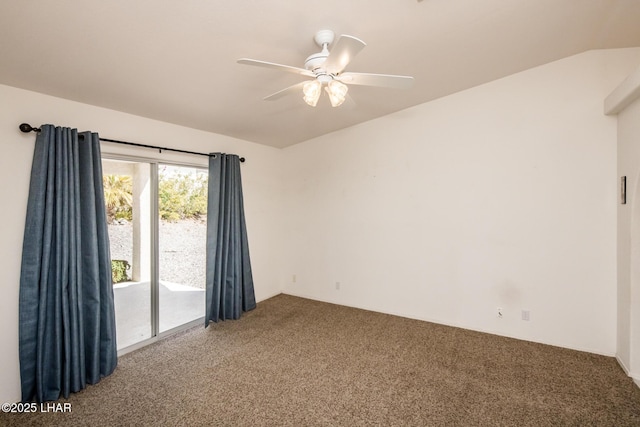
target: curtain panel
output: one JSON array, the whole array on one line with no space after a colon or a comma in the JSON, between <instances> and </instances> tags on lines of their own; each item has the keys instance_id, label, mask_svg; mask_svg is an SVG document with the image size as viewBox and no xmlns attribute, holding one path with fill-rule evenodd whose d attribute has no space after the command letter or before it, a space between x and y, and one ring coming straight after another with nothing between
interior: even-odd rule
<instances>
[{"instance_id":1,"label":"curtain panel","mask_svg":"<svg viewBox=\"0 0 640 427\"><path fill-rule=\"evenodd\" d=\"M99 137L96 133L84 132L80 134L74 129L43 125L36 139L28 200L21 269L19 308L19 349L22 395L22 401L51 401L83 389L87 383L93 384L113 372L117 364L117 356L114 303L107 227L102 180L102 170Z\"/></svg>"},{"instance_id":2,"label":"curtain panel","mask_svg":"<svg viewBox=\"0 0 640 427\"><path fill-rule=\"evenodd\" d=\"M245 220L239 156L214 152L209 158L207 231L206 282L206 306L205 327L212 321L238 319L244 311L252 310L256 305Z\"/></svg>"}]
</instances>

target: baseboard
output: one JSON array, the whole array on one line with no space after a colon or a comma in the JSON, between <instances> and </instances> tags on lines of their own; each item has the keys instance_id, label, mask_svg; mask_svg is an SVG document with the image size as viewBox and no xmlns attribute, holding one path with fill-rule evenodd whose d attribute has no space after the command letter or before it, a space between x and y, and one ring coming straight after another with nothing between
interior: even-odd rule
<instances>
[{"instance_id":1,"label":"baseboard","mask_svg":"<svg viewBox=\"0 0 640 427\"><path fill-rule=\"evenodd\" d=\"M615 358L619 365L625 373L628 376L633 380L636 385L640 388L640 375L632 372L630 370L622 360L616 355Z\"/></svg>"},{"instance_id":2,"label":"baseboard","mask_svg":"<svg viewBox=\"0 0 640 427\"><path fill-rule=\"evenodd\" d=\"M279 295L283 293L281 291L277 291L277 292L269 294L266 296L260 299L257 299L256 302L257 303L270 299Z\"/></svg>"},{"instance_id":3,"label":"baseboard","mask_svg":"<svg viewBox=\"0 0 640 427\"><path fill-rule=\"evenodd\" d=\"M632 377L632 375L630 371L623 361L616 355L615 358L618 363L627 376Z\"/></svg>"},{"instance_id":4,"label":"baseboard","mask_svg":"<svg viewBox=\"0 0 640 427\"><path fill-rule=\"evenodd\" d=\"M552 342L537 341L519 336L507 334L499 334L494 331L485 330L480 328L475 328L464 325L447 322L437 319L429 318L422 316L408 315L404 313L395 312L372 307L351 305L340 302L334 300L319 298L301 293L293 292L287 290L282 292L284 294L307 299L333 304L345 306L353 308L407 318L448 326L468 330L525 341L562 348L609 357L615 357L615 353L606 353L589 349L572 347Z\"/></svg>"}]
</instances>

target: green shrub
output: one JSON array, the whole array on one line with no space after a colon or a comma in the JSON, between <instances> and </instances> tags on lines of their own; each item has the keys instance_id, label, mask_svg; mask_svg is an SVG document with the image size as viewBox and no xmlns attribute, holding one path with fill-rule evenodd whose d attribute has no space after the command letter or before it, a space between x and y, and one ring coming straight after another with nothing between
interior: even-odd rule
<instances>
[{"instance_id":1,"label":"green shrub","mask_svg":"<svg viewBox=\"0 0 640 427\"><path fill-rule=\"evenodd\" d=\"M128 281L130 280L127 274L127 270L131 269L128 261L124 260L111 260L112 278L113 284Z\"/></svg>"},{"instance_id":2,"label":"green shrub","mask_svg":"<svg viewBox=\"0 0 640 427\"><path fill-rule=\"evenodd\" d=\"M132 210L131 209L127 210L117 211L115 214L114 219L124 219L128 221L132 221Z\"/></svg>"},{"instance_id":3,"label":"green shrub","mask_svg":"<svg viewBox=\"0 0 640 427\"><path fill-rule=\"evenodd\" d=\"M171 222L176 222L181 219L180 215L178 213L170 211L161 211L160 214L161 219Z\"/></svg>"}]
</instances>

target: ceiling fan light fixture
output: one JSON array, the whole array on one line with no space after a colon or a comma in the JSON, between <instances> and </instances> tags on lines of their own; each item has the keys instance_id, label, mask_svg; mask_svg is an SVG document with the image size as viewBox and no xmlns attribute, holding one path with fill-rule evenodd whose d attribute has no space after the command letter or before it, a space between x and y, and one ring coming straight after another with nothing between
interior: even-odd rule
<instances>
[{"instance_id":1,"label":"ceiling fan light fixture","mask_svg":"<svg viewBox=\"0 0 640 427\"><path fill-rule=\"evenodd\" d=\"M346 85L336 80L332 80L332 81L328 83L327 87L325 88L329 96L332 107L337 107L341 105L345 101L348 88Z\"/></svg>"},{"instance_id":2,"label":"ceiling fan light fixture","mask_svg":"<svg viewBox=\"0 0 640 427\"><path fill-rule=\"evenodd\" d=\"M319 81L315 80L307 81L303 86L304 100L309 106L315 107L319 99L321 92L322 85Z\"/></svg>"}]
</instances>

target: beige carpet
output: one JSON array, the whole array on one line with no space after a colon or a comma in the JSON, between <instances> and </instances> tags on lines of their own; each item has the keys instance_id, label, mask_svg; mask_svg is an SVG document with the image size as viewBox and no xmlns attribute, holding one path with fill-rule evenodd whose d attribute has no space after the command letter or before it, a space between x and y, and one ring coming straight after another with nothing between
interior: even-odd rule
<instances>
[{"instance_id":1,"label":"beige carpet","mask_svg":"<svg viewBox=\"0 0 640 427\"><path fill-rule=\"evenodd\" d=\"M0 414L0 425L121 426L364 426L640 426L640 391L612 358L506 338L282 295L263 302L240 320L213 324L206 329L199 327L121 357L115 374L61 402L71 402L72 413Z\"/></svg>"}]
</instances>

